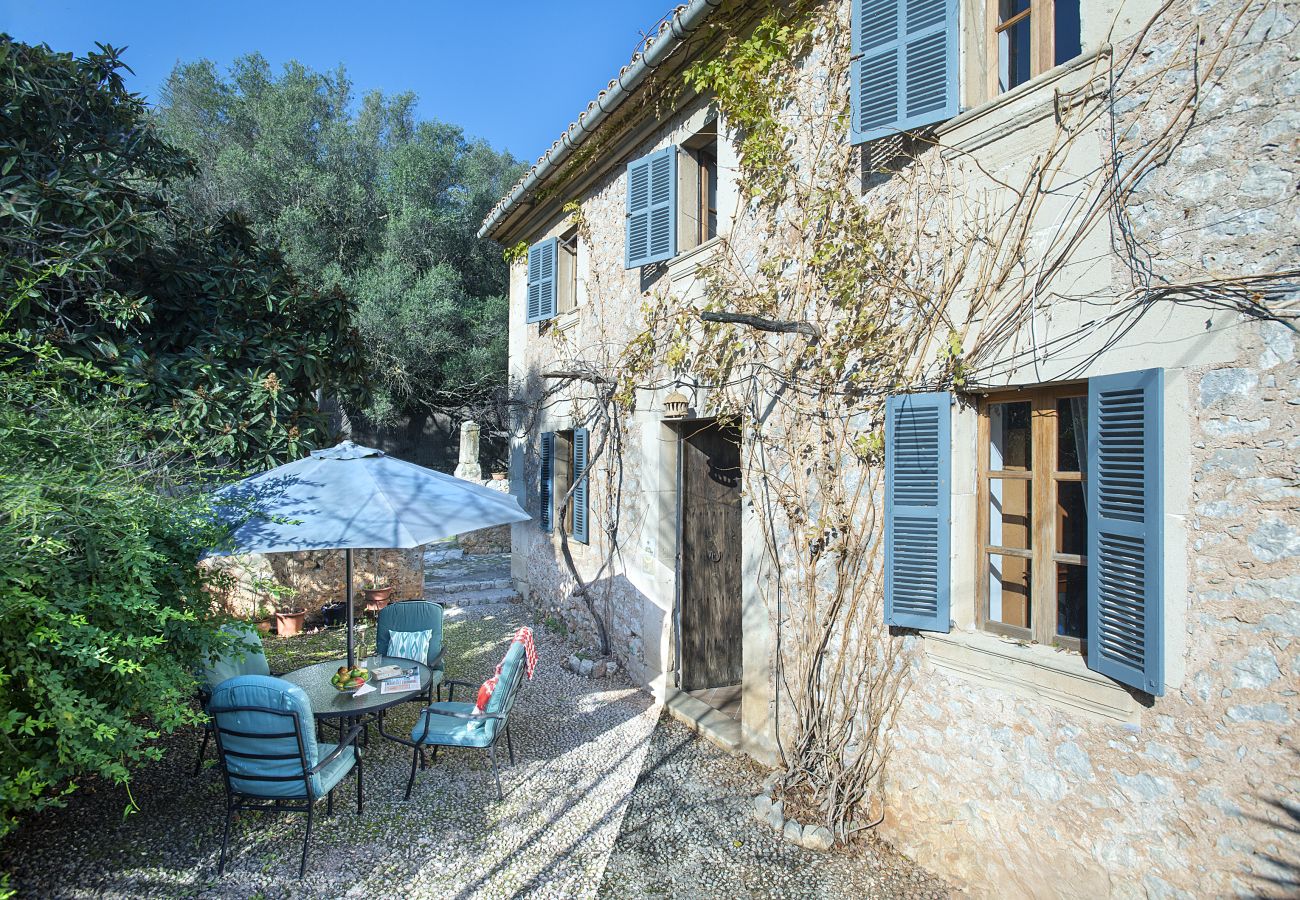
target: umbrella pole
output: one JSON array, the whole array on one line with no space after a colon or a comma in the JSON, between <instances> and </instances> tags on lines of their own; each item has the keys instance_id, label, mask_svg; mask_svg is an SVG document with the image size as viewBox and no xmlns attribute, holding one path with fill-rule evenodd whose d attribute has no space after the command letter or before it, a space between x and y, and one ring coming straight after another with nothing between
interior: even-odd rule
<instances>
[{"instance_id":1,"label":"umbrella pole","mask_svg":"<svg viewBox=\"0 0 1300 900\"><path fill-rule=\"evenodd\" d=\"M354 633L353 580L353 550L349 547L345 552L346 605L347 651L347 664L350 670L355 666Z\"/></svg>"}]
</instances>

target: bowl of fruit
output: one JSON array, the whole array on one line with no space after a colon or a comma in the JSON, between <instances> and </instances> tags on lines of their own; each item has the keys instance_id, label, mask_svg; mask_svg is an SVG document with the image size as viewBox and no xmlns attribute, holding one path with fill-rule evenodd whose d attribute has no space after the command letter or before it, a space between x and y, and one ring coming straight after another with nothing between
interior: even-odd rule
<instances>
[{"instance_id":1,"label":"bowl of fruit","mask_svg":"<svg viewBox=\"0 0 1300 900\"><path fill-rule=\"evenodd\" d=\"M361 667L354 667L340 666L337 671L331 678L331 684L341 692L353 692L367 683L369 676L368 670Z\"/></svg>"}]
</instances>

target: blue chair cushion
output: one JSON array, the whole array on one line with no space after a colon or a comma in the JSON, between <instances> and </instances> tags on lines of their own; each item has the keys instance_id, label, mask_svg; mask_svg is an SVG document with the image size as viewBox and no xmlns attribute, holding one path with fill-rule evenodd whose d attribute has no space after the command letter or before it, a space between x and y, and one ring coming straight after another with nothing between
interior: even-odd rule
<instances>
[{"instance_id":1,"label":"blue chair cushion","mask_svg":"<svg viewBox=\"0 0 1300 900\"><path fill-rule=\"evenodd\" d=\"M357 760L358 752L356 746L350 746L313 777L313 791L316 796L324 795L334 788L353 768ZM320 759L324 759L338 745L331 743L320 742L318 746Z\"/></svg>"},{"instance_id":2,"label":"blue chair cushion","mask_svg":"<svg viewBox=\"0 0 1300 900\"><path fill-rule=\"evenodd\" d=\"M215 690L209 704L209 712L217 729L225 767L233 790L253 796L267 798L301 798L305 796L303 758L307 768L313 767L323 755L315 737L315 724L309 700L301 688L282 679L259 675L241 675L222 682ZM312 778L312 792L317 796L327 789L321 772ZM352 759L334 780L334 784L352 766ZM254 710L236 710L241 706L261 707ZM282 758L266 759L255 756L274 756ZM270 777L275 780L240 776ZM333 772L334 763L325 771ZM343 760L354 755L344 753Z\"/></svg>"},{"instance_id":3,"label":"blue chair cushion","mask_svg":"<svg viewBox=\"0 0 1300 900\"><path fill-rule=\"evenodd\" d=\"M403 601L386 607L379 613L376 631L376 641L378 654L400 656L431 664L442 649L443 639L443 611L440 605L431 601ZM425 656L409 657L391 651L390 639L394 633L431 631Z\"/></svg>"},{"instance_id":4,"label":"blue chair cushion","mask_svg":"<svg viewBox=\"0 0 1300 900\"><path fill-rule=\"evenodd\" d=\"M487 729L479 729L473 730L467 727L471 723L464 719L429 714L428 710L422 710L412 730L412 739L419 742L424 731L426 718L430 719L428 733L424 740L425 745L431 745L484 748L490 743L491 735ZM432 709L468 714L473 714L475 707L474 703L452 702L439 702L432 704Z\"/></svg>"},{"instance_id":5,"label":"blue chair cushion","mask_svg":"<svg viewBox=\"0 0 1300 900\"><path fill-rule=\"evenodd\" d=\"M432 629L420 631L389 631L386 655L420 662L424 662L429 659L429 647L433 634Z\"/></svg>"},{"instance_id":6,"label":"blue chair cushion","mask_svg":"<svg viewBox=\"0 0 1300 900\"><path fill-rule=\"evenodd\" d=\"M220 684L230 678L241 675L270 675L270 670L264 652L260 635L255 626L247 623L231 623L221 627L222 631L236 638L236 644L215 660L210 661L203 667L202 676L209 689L213 690Z\"/></svg>"}]
</instances>

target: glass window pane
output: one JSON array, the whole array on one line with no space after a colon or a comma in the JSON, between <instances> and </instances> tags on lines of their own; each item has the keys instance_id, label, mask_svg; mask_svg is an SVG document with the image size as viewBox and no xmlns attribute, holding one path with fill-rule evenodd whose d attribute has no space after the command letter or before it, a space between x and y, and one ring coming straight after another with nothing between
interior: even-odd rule
<instances>
[{"instance_id":1,"label":"glass window pane","mask_svg":"<svg viewBox=\"0 0 1300 900\"><path fill-rule=\"evenodd\" d=\"M1031 62L1031 15L1002 32L999 39L1001 58L1000 62L1002 89L1008 90L1026 82L1032 77Z\"/></svg>"},{"instance_id":2,"label":"glass window pane","mask_svg":"<svg viewBox=\"0 0 1300 900\"><path fill-rule=\"evenodd\" d=\"M1032 484L1030 480L989 478L989 545L1018 549L1031 549L1031 528Z\"/></svg>"},{"instance_id":3,"label":"glass window pane","mask_svg":"<svg viewBox=\"0 0 1300 900\"><path fill-rule=\"evenodd\" d=\"M1072 564L1057 563L1057 634L1085 640L1087 636L1086 583L1086 567Z\"/></svg>"},{"instance_id":4,"label":"glass window pane","mask_svg":"<svg viewBox=\"0 0 1300 900\"><path fill-rule=\"evenodd\" d=\"M1031 628L1031 560L997 554L989 554L989 621L1026 628Z\"/></svg>"},{"instance_id":5,"label":"glass window pane","mask_svg":"<svg viewBox=\"0 0 1300 900\"><path fill-rule=\"evenodd\" d=\"M994 403L989 405L990 443L989 467L991 471L1002 470L1028 470L1031 465L1031 402Z\"/></svg>"},{"instance_id":6,"label":"glass window pane","mask_svg":"<svg viewBox=\"0 0 1300 900\"><path fill-rule=\"evenodd\" d=\"M1087 538L1087 513L1085 501L1085 485L1081 482L1063 482L1057 482L1057 495L1056 548L1057 552L1082 555L1086 554Z\"/></svg>"},{"instance_id":7,"label":"glass window pane","mask_svg":"<svg viewBox=\"0 0 1300 900\"><path fill-rule=\"evenodd\" d=\"M1057 471L1086 472L1087 440L1087 396L1064 398L1057 401Z\"/></svg>"},{"instance_id":8,"label":"glass window pane","mask_svg":"<svg viewBox=\"0 0 1300 900\"><path fill-rule=\"evenodd\" d=\"M1080 0L1056 0L1054 7L1054 26L1055 64L1059 65L1081 54L1081 35Z\"/></svg>"}]
</instances>

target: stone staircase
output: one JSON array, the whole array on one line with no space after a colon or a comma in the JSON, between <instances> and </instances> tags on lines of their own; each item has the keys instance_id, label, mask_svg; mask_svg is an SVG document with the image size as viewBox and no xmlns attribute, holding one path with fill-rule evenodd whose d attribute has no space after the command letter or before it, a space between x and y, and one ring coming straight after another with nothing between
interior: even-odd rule
<instances>
[{"instance_id":1,"label":"stone staircase","mask_svg":"<svg viewBox=\"0 0 1300 900\"><path fill-rule=\"evenodd\" d=\"M510 554L492 554L466 557L458 547L439 547L425 552L425 572L424 597L456 607L519 602L521 597L514 587L510 572Z\"/></svg>"}]
</instances>

